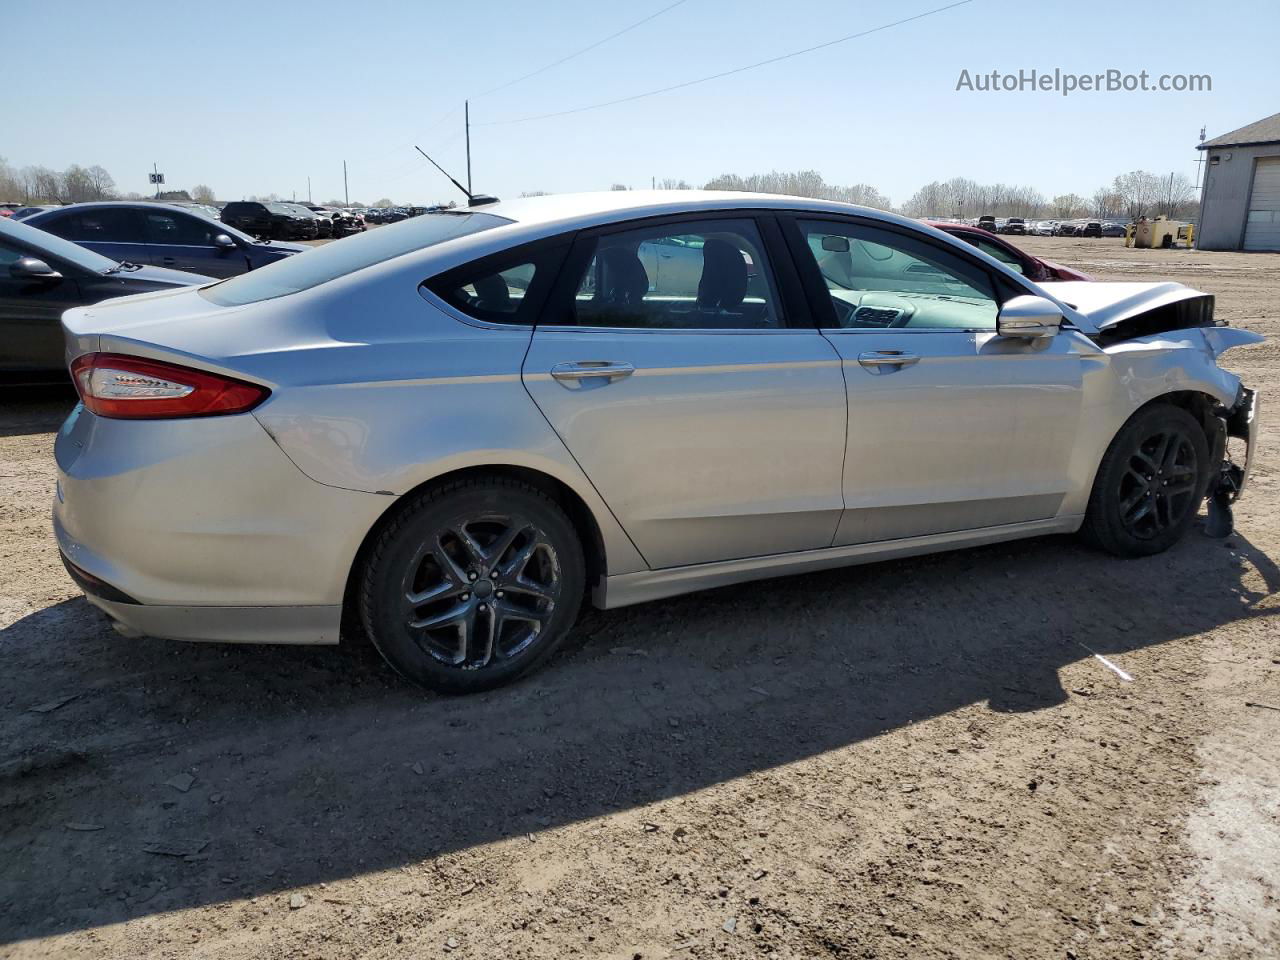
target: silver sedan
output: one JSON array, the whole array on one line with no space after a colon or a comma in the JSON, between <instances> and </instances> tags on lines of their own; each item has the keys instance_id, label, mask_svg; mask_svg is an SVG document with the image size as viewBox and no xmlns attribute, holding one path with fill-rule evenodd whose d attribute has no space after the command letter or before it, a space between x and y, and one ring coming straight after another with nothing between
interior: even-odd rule
<instances>
[{"instance_id":1,"label":"silver sedan","mask_svg":"<svg viewBox=\"0 0 1280 960\"><path fill-rule=\"evenodd\" d=\"M1246 483L1257 397L1215 362L1222 350L1260 338L1214 323L1212 297L1173 283L1033 283L971 246L909 219L849 205L785 197L681 192L544 197L426 214L216 284L113 301L65 314L68 360L81 400L56 439L59 478L53 525L70 574L123 633L195 640L336 644L342 624L367 635L399 673L433 689L470 692L510 681L548 658L573 624L583 599L609 608L757 578L1078 530L1100 548L1123 557L1157 554L1186 533L1207 497L1211 532L1230 532L1230 504Z\"/></svg>"}]
</instances>

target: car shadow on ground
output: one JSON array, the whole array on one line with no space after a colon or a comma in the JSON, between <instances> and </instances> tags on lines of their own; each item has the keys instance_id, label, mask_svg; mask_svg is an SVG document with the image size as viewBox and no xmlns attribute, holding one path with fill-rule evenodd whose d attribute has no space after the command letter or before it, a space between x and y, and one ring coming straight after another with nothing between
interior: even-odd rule
<instances>
[{"instance_id":1,"label":"car shadow on ground","mask_svg":"<svg viewBox=\"0 0 1280 960\"><path fill-rule=\"evenodd\" d=\"M41 386L13 387L0 384L0 437L33 435L56 431L77 401L77 396L70 383Z\"/></svg>"},{"instance_id":2,"label":"car shadow on ground","mask_svg":"<svg viewBox=\"0 0 1280 960\"><path fill-rule=\"evenodd\" d=\"M1 690L0 817L0 941L37 937L378 871L655 802L863 741L890 730L978 703L999 711L1053 710L1067 699L1058 670L1093 653L1113 655L1180 640L1233 621L1265 615L1261 601L1280 588L1280 568L1241 536L1215 542L1196 532L1164 556L1123 563L1058 537L746 585L584 617L568 649L539 674L506 689L466 699L425 695L400 681L366 649L234 647L122 639L80 598L40 609L0 632L0 647L13 665ZM1098 686L1120 682L1099 664Z\"/></svg>"}]
</instances>

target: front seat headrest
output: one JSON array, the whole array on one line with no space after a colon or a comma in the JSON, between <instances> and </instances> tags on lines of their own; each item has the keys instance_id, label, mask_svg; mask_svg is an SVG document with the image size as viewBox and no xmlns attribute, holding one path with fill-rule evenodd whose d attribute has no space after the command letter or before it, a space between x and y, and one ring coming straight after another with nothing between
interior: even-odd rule
<instances>
[{"instance_id":1,"label":"front seat headrest","mask_svg":"<svg viewBox=\"0 0 1280 960\"><path fill-rule=\"evenodd\" d=\"M724 240L713 238L705 241L703 248L703 270L698 289L698 307L704 308L734 309L742 303L748 287L748 273L742 251L734 245Z\"/></svg>"},{"instance_id":2,"label":"front seat headrest","mask_svg":"<svg viewBox=\"0 0 1280 960\"><path fill-rule=\"evenodd\" d=\"M599 251L598 258L602 268L600 285L596 296L606 304L639 304L649 289L649 277L636 251L621 247L612 247Z\"/></svg>"}]
</instances>

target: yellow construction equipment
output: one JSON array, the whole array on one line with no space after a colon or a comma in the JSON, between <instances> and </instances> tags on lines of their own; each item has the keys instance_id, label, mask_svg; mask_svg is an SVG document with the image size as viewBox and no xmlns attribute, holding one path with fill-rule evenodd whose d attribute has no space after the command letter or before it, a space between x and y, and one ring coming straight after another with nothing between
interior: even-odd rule
<instances>
[{"instance_id":1,"label":"yellow construction equipment","mask_svg":"<svg viewBox=\"0 0 1280 960\"><path fill-rule=\"evenodd\" d=\"M1171 248L1177 245L1179 240L1186 240L1188 248L1192 245L1193 225L1185 222L1171 220L1166 216L1162 215L1150 220L1143 218L1126 228L1125 245L1140 248Z\"/></svg>"}]
</instances>

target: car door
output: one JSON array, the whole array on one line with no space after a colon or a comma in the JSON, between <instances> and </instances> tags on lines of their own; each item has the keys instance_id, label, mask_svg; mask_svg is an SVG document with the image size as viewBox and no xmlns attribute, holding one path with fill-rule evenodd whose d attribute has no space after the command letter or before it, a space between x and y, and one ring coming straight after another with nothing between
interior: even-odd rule
<instances>
[{"instance_id":1,"label":"car door","mask_svg":"<svg viewBox=\"0 0 1280 960\"><path fill-rule=\"evenodd\" d=\"M1083 366L1080 337L1068 331L1048 340L1024 341L999 337L994 330L1000 300L1008 291L985 265L911 228L848 220L798 219L785 225L821 327L842 358L848 391L849 425L844 477L845 510L835 542L841 545L942 533L1052 518L1073 485L1071 457L1083 402Z\"/></svg>"},{"instance_id":2,"label":"car door","mask_svg":"<svg viewBox=\"0 0 1280 960\"><path fill-rule=\"evenodd\" d=\"M85 207L73 207L38 221L34 225L81 245L113 260L147 265L153 263L145 239L141 211L127 206L89 206Z\"/></svg>"},{"instance_id":3,"label":"car door","mask_svg":"<svg viewBox=\"0 0 1280 960\"><path fill-rule=\"evenodd\" d=\"M154 265L222 278L237 275L246 271L248 267L247 258L238 246L226 248L217 246L214 239L224 232L219 225L175 210L157 208L144 212L145 234Z\"/></svg>"},{"instance_id":4,"label":"car door","mask_svg":"<svg viewBox=\"0 0 1280 960\"><path fill-rule=\"evenodd\" d=\"M840 360L830 343L813 328L791 272L779 277L768 264L762 231L777 237L773 219L722 215L710 218L678 218L583 233L567 258L558 288L538 321L522 370L528 392L652 567L661 568L828 547L843 509L840 483L847 413ZM642 250L680 249L683 267L659 286L643 262ZM697 270L689 272L684 261L696 258Z\"/></svg>"},{"instance_id":5,"label":"car door","mask_svg":"<svg viewBox=\"0 0 1280 960\"><path fill-rule=\"evenodd\" d=\"M45 259L49 266L63 275L59 278L34 280L14 278L10 272L11 264L25 256L43 257L7 241L0 240L0 380L23 380L27 374L57 372L65 369L63 332L60 323L62 312L81 303L80 287L66 265Z\"/></svg>"}]
</instances>

